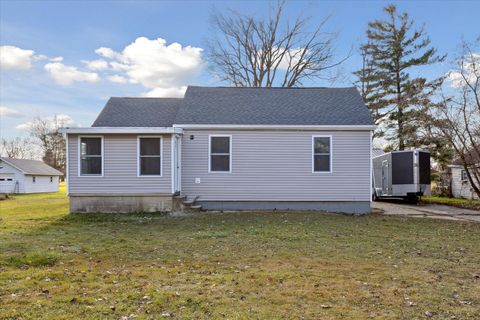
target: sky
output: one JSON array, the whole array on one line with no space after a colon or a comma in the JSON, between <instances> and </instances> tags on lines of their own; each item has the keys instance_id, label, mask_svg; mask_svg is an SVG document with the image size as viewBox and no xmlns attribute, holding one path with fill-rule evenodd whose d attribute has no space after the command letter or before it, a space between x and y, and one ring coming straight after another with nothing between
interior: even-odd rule
<instances>
[{"instance_id":1,"label":"sky","mask_svg":"<svg viewBox=\"0 0 480 320\"><path fill-rule=\"evenodd\" d=\"M50 118L56 115L68 126L90 126L110 96L181 96L187 85L219 86L228 84L221 82L211 72L205 58L207 43L212 33L211 16L214 11L225 12L229 9L258 17L267 17L274 2L269 1L39 1L0 0L0 137L28 136L29 123L34 117ZM351 55L341 66L343 77L333 84L320 80L307 82L305 86L352 86L354 79L351 73L362 65L357 51L360 44L366 40L365 32L369 21L385 17L382 8L389 3L395 3L399 10L408 12L418 27L423 26L439 54L448 54L446 61L432 66L419 68L416 72L430 78L442 75L449 71L461 40L474 41L480 34L480 1L287 1L284 11L284 21L293 21L297 16L310 17L310 29L330 15L324 31L339 33L335 45L335 54L339 59Z\"/></svg>"}]
</instances>

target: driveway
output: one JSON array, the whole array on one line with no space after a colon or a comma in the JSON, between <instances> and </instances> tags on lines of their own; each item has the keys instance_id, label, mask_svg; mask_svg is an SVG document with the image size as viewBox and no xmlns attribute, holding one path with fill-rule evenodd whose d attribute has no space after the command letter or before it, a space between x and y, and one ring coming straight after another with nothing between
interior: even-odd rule
<instances>
[{"instance_id":1,"label":"driveway","mask_svg":"<svg viewBox=\"0 0 480 320\"><path fill-rule=\"evenodd\" d=\"M372 206L373 212L386 215L401 215L417 217L427 217L432 218L453 220L462 221L469 221L480 222L480 211L459 208L443 205L430 204L424 205L416 205L393 201L373 201Z\"/></svg>"}]
</instances>

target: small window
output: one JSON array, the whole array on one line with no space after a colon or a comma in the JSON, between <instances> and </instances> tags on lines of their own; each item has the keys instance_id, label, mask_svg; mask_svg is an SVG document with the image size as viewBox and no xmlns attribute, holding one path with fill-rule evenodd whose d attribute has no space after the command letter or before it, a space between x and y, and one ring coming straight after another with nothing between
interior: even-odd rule
<instances>
[{"instance_id":1,"label":"small window","mask_svg":"<svg viewBox=\"0 0 480 320\"><path fill-rule=\"evenodd\" d=\"M4 178L0 178L0 181L5 181L5 179Z\"/></svg>"},{"instance_id":2,"label":"small window","mask_svg":"<svg viewBox=\"0 0 480 320\"><path fill-rule=\"evenodd\" d=\"M464 181L468 181L468 178L466 170L462 170L461 173L461 180Z\"/></svg>"},{"instance_id":3,"label":"small window","mask_svg":"<svg viewBox=\"0 0 480 320\"><path fill-rule=\"evenodd\" d=\"M13 181L13 179L11 178L7 178L7 181Z\"/></svg>"},{"instance_id":4,"label":"small window","mask_svg":"<svg viewBox=\"0 0 480 320\"><path fill-rule=\"evenodd\" d=\"M209 150L210 154L209 159L209 172L231 172L231 136L210 136L210 143Z\"/></svg>"},{"instance_id":5,"label":"small window","mask_svg":"<svg viewBox=\"0 0 480 320\"><path fill-rule=\"evenodd\" d=\"M313 172L331 172L331 137L327 136L313 136Z\"/></svg>"},{"instance_id":6,"label":"small window","mask_svg":"<svg viewBox=\"0 0 480 320\"><path fill-rule=\"evenodd\" d=\"M146 176L161 176L162 171L161 164L162 142L161 137L143 137L139 139L139 175Z\"/></svg>"},{"instance_id":7,"label":"small window","mask_svg":"<svg viewBox=\"0 0 480 320\"><path fill-rule=\"evenodd\" d=\"M80 175L102 175L103 169L102 161L103 153L102 138L98 137L80 137Z\"/></svg>"},{"instance_id":8,"label":"small window","mask_svg":"<svg viewBox=\"0 0 480 320\"><path fill-rule=\"evenodd\" d=\"M50 181L52 184L53 180L53 177L50 177Z\"/></svg>"},{"instance_id":9,"label":"small window","mask_svg":"<svg viewBox=\"0 0 480 320\"><path fill-rule=\"evenodd\" d=\"M36 181L36 177L34 175L32 178L33 183L37 182Z\"/></svg>"}]
</instances>

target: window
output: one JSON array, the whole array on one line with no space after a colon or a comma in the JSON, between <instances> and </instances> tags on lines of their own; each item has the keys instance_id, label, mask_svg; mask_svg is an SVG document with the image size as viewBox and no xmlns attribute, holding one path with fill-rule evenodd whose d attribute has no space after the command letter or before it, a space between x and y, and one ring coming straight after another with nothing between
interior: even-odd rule
<instances>
[{"instance_id":1,"label":"window","mask_svg":"<svg viewBox=\"0 0 480 320\"><path fill-rule=\"evenodd\" d=\"M100 176L103 175L103 137L80 137L80 148L79 152L80 156L80 175Z\"/></svg>"},{"instance_id":2,"label":"window","mask_svg":"<svg viewBox=\"0 0 480 320\"><path fill-rule=\"evenodd\" d=\"M162 141L161 137L139 137L138 141L139 149L139 167L138 171L139 175L144 176L161 176L162 174L161 156L162 152Z\"/></svg>"},{"instance_id":3,"label":"window","mask_svg":"<svg viewBox=\"0 0 480 320\"><path fill-rule=\"evenodd\" d=\"M32 178L33 183L37 182L36 181L36 177L34 175Z\"/></svg>"},{"instance_id":4,"label":"window","mask_svg":"<svg viewBox=\"0 0 480 320\"><path fill-rule=\"evenodd\" d=\"M50 181L52 184L53 180L53 177L50 177Z\"/></svg>"},{"instance_id":5,"label":"window","mask_svg":"<svg viewBox=\"0 0 480 320\"><path fill-rule=\"evenodd\" d=\"M7 178L7 181L13 181L13 179L11 178Z\"/></svg>"},{"instance_id":6,"label":"window","mask_svg":"<svg viewBox=\"0 0 480 320\"><path fill-rule=\"evenodd\" d=\"M314 136L313 139L313 172L332 172L331 163L331 136Z\"/></svg>"},{"instance_id":7,"label":"window","mask_svg":"<svg viewBox=\"0 0 480 320\"><path fill-rule=\"evenodd\" d=\"M464 181L468 181L468 178L466 170L461 170L461 180Z\"/></svg>"},{"instance_id":8,"label":"window","mask_svg":"<svg viewBox=\"0 0 480 320\"><path fill-rule=\"evenodd\" d=\"M210 136L209 147L209 172L231 172L231 136Z\"/></svg>"}]
</instances>

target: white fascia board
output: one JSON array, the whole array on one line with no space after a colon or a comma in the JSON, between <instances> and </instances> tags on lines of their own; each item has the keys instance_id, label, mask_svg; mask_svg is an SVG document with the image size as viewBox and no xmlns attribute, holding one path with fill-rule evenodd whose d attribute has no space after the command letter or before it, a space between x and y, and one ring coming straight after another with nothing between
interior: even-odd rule
<instances>
[{"instance_id":1,"label":"white fascia board","mask_svg":"<svg viewBox=\"0 0 480 320\"><path fill-rule=\"evenodd\" d=\"M173 126L174 128L207 130L212 129L224 129L247 130L278 130L301 131L315 131L319 130L332 131L357 131L361 130L370 131L375 130L376 126L372 125L238 125L196 124L174 124Z\"/></svg>"},{"instance_id":2,"label":"white fascia board","mask_svg":"<svg viewBox=\"0 0 480 320\"><path fill-rule=\"evenodd\" d=\"M182 134L183 132L182 128L166 127L74 127L70 128L61 128L58 132L69 134L175 134Z\"/></svg>"}]
</instances>

